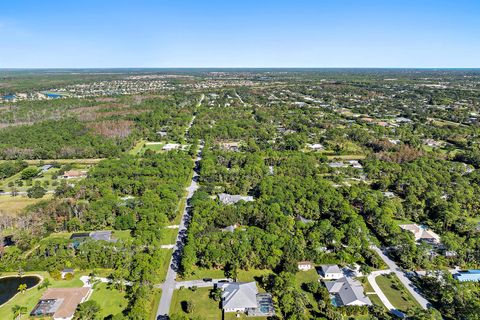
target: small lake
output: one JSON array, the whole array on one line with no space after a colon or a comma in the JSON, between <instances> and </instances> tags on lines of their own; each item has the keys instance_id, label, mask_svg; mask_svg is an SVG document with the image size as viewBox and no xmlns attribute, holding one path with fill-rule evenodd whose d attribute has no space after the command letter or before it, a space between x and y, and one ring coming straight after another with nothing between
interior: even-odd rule
<instances>
[{"instance_id":1,"label":"small lake","mask_svg":"<svg viewBox=\"0 0 480 320\"><path fill-rule=\"evenodd\" d=\"M25 276L21 277L17 276L8 277L0 278L0 306L6 302L18 293L17 290L20 284L26 284L28 289L33 287L40 282L40 278L36 276Z\"/></svg>"},{"instance_id":2,"label":"small lake","mask_svg":"<svg viewBox=\"0 0 480 320\"><path fill-rule=\"evenodd\" d=\"M46 96L49 98L55 99L63 97L62 96L62 95L54 93L46 93Z\"/></svg>"}]
</instances>

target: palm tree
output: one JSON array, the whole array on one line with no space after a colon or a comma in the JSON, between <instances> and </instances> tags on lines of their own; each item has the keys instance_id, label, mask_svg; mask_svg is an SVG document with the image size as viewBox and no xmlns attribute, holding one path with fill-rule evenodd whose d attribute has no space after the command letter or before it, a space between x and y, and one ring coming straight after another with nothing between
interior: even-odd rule
<instances>
[{"instance_id":1,"label":"palm tree","mask_svg":"<svg viewBox=\"0 0 480 320\"><path fill-rule=\"evenodd\" d=\"M27 312L27 308L24 306L15 305L12 307L12 311L14 315L14 319L16 319L19 315L24 314Z\"/></svg>"},{"instance_id":2,"label":"palm tree","mask_svg":"<svg viewBox=\"0 0 480 320\"><path fill-rule=\"evenodd\" d=\"M27 287L27 285L25 284L20 284L17 289L17 291L24 293L26 291Z\"/></svg>"}]
</instances>

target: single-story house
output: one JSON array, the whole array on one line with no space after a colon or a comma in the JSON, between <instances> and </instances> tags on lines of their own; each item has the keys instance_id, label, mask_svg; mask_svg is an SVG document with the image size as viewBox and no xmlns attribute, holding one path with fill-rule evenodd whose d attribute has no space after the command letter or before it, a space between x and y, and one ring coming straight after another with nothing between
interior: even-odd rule
<instances>
[{"instance_id":1,"label":"single-story house","mask_svg":"<svg viewBox=\"0 0 480 320\"><path fill-rule=\"evenodd\" d=\"M53 168L53 165L47 164L48 165L44 165L40 167L40 173L38 174L42 174L46 172L52 168Z\"/></svg>"},{"instance_id":2,"label":"single-story house","mask_svg":"<svg viewBox=\"0 0 480 320\"><path fill-rule=\"evenodd\" d=\"M298 262L298 269L301 271L308 271L315 267L314 266L310 261L302 261Z\"/></svg>"},{"instance_id":3,"label":"single-story house","mask_svg":"<svg viewBox=\"0 0 480 320\"><path fill-rule=\"evenodd\" d=\"M368 297L364 293L363 287L360 282L349 277L344 277L333 281L325 281L324 283L328 291L331 295L332 303L335 306L353 306L372 305L372 303Z\"/></svg>"},{"instance_id":4,"label":"single-story house","mask_svg":"<svg viewBox=\"0 0 480 320\"><path fill-rule=\"evenodd\" d=\"M228 151L232 151L236 152L240 150L240 143L238 142L224 142L220 144L221 148Z\"/></svg>"},{"instance_id":5,"label":"single-story house","mask_svg":"<svg viewBox=\"0 0 480 320\"><path fill-rule=\"evenodd\" d=\"M46 290L39 301L30 314L33 317L51 317L55 320L72 320L75 312L78 305L88 299L92 292L91 288L82 287L80 288L50 288Z\"/></svg>"},{"instance_id":6,"label":"single-story house","mask_svg":"<svg viewBox=\"0 0 480 320\"><path fill-rule=\"evenodd\" d=\"M229 282L227 283L217 283L216 287L222 291L222 309L226 312L231 312L244 313L250 316L273 316L275 313L271 294L267 293L259 293L255 282Z\"/></svg>"},{"instance_id":7,"label":"single-story house","mask_svg":"<svg viewBox=\"0 0 480 320\"><path fill-rule=\"evenodd\" d=\"M312 150L314 150L319 151L324 149L323 145L321 144L315 143L317 144L307 144L307 147L311 149Z\"/></svg>"},{"instance_id":8,"label":"single-story house","mask_svg":"<svg viewBox=\"0 0 480 320\"><path fill-rule=\"evenodd\" d=\"M413 233L416 241L424 241L428 243L435 244L439 244L440 242L440 236L431 230L424 226L415 224L404 224L400 225L400 227L405 230L409 231Z\"/></svg>"},{"instance_id":9,"label":"single-story house","mask_svg":"<svg viewBox=\"0 0 480 320\"><path fill-rule=\"evenodd\" d=\"M218 283L216 286L222 290L222 309L226 312L245 312L249 308L257 308L258 306L256 297L258 293L256 282L230 282L228 283Z\"/></svg>"},{"instance_id":10,"label":"single-story house","mask_svg":"<svg viewBox=\"0 0 480 320\"><path fill-rule=\"evenodd\" d=\"M343 162L332 162L328 164L329 167L334 168L342 168L348 166Z\"/></svg>"},{"instance_id":11,"label":"single-story house","mask_svg":"<svg viewBox=\"0 0 480 320\"><path fill-rule=\"evenodd\" d=\"M240 225L237 223L232 225L231 225L221 229L222 232L234 232L236 228L237 229Z\"/></svg>"},{"instance_id":12,"label":"single-story house","mask_svg":"<svg viewBox=\"0 0 480 320\"><path fill-rule=\"evenodd\" d=\"M104 231L94 231L90 232L89 237L93 239L94 240L112 241L111 235L112 237L112 231L110 230L106 230Z\"/></svg>"},{"instance_id":13,"label":"single-story house","mask_svg":"<svg viewBox=\"0 0 480 320\"><path fill-rule=\"evenodd\" d=\"M87 172L85 171L73 170L68 171L64 172L63 177L65 179L86 178L85 177L87 176Z\"/></svg>"},{"instance_id":14,"label":"single-story house","mask_svg":"<svg viewBox=\"0 0 480 320\"><path fill-rule=\"evenodd\" d=\"M234 204L240 201L250 202L255 200L254 199L253 196L252 196L232 195L224 193L222 193L218 195L219 200L224 204L231 205L229 204Z\"/></svg>"},{"instance_id":15,"label":"single-story house","mask_svg":"<svg viewBox=\"0 0 480 320\"><path fill-rule=\"evenodd\" d=\"M320 276L324 279L339 279L345 276L343 273L338 266L339 265L321 265L319 271Z\"/></svg>"},{"instance_id":16,"label":"single-story house","mask_svg":"<svg viewBox=\"0 0 480 320\"><path fill-rule=\"evenodd\" d=\"M167 151L180 149L181 145L180 144L172 143L168 143L166 144L162 147L162 151L163 150Z\"/></svg>"},{"instance_id":17,"label":"single-story house","mask_svg":"<svg viewBox=\"0 0 480 320\"><path fill-rule=\"evenodd\" d=\"M471 269L473 270L461 271L453 276L458 280L462 282L471 281L477 282L480 281L480 270L478 269Z\"/></svg>"},{"instance_id":18,"label":"single-story house","mask_svg":"<svg viewBox=\"0 0 480 320\"><path fill-rule=\"evenodd\" d=\"M358 160L349 160L348 162L353 168L362 169L363 167L359 162Z\"/></svg>"},{"instance_id":19,"label":"single-story house","mask_svg":"<svg viewBox=\"0 0 480 320\"><path fill-rule=\"evenodd\" d=\"M68 268L64 269L63 269L61 273L61 278L64 279L65 279L65 278L67 274L72 274L73 276L74 272L74 269Z\"/></svg>"}]
</instances>

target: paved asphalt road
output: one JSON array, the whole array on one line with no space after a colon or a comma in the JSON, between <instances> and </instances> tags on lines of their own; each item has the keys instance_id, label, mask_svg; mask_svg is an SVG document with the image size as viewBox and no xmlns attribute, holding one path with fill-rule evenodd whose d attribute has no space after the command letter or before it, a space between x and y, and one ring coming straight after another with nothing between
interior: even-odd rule
<instances>
[{"instance_id":1,"label":"paved asphalt road","mask_svg":"<svg viewBox=\"0 0 480 320\"><path fill-rule=\"evenodd\" d=\"M388 274L392 272L392 270L377 270L379 271L374 271L369 274L367 278L370 284L375 292L387 309L392 313L401 318L404 318L405 316L403 313L394 307L385 295L376 282L375 279L377 276L382 275Z\"/></svg>"},{"instance_id":2,"label":"paved asphalt road","mask_svg":"<svg viewBox=\"0 0 480 320\"><path fill-rule=\"evenodd\" d=\"M181 256L184 245L185 245L187 228L191 218L191 212L192 208L190 202L194 193L198 188L198 173L199 163L201 159L201 155L203 150L203 145L200 145L199 151L195 163L195 167L190 186L187 188L187 192L186 205L183 213L172 257L165 281L162 285L162 294L157 312L157 319L166 318L169 313L172 296L177 284L175 280L177 275L178 268L181 261Z\"/></svg>"},{"instance_id":3,"label":"paved asphalt road","mask_svg":"<svg viewBox=\"0 0 480 320\"><path fill-rule=\"evenodd\" d=\"M430 304L430 302L420 295L417 288L414 285L406 276L404 272L400 268L397 264L384 254L384 252L375 246L371 246L372 249L376 251L381 258L387 265L397 276L402 283L413 296L417 301L423 309L427 309Z\"/></svg>"}]
</instances>

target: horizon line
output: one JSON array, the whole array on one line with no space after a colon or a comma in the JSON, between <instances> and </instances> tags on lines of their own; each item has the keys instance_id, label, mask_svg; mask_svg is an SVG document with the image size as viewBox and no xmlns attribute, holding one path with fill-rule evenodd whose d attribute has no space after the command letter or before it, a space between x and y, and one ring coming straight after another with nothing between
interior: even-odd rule
<instances>
[{"instance_id":1,"label":"horizon line","mask_svg":"<svg viewBox=\"0 0 480 320\"><path fill-rule=\"evenodd\" d=\"M215 67L0 67L0 70L73 70L96 69L107 70L118 69L116 70L125 69L431 69L443 70L454 69L480 69L480 65L479 67L416 67L418 66L400 67L396 66L388 67L373 66L363 67L340 66L332 67L297 67L293 66L285 67L267 67L269 66L261 67L250 67L246 66L242 67L220 67Z\"/></svg>"}]
</instances>

